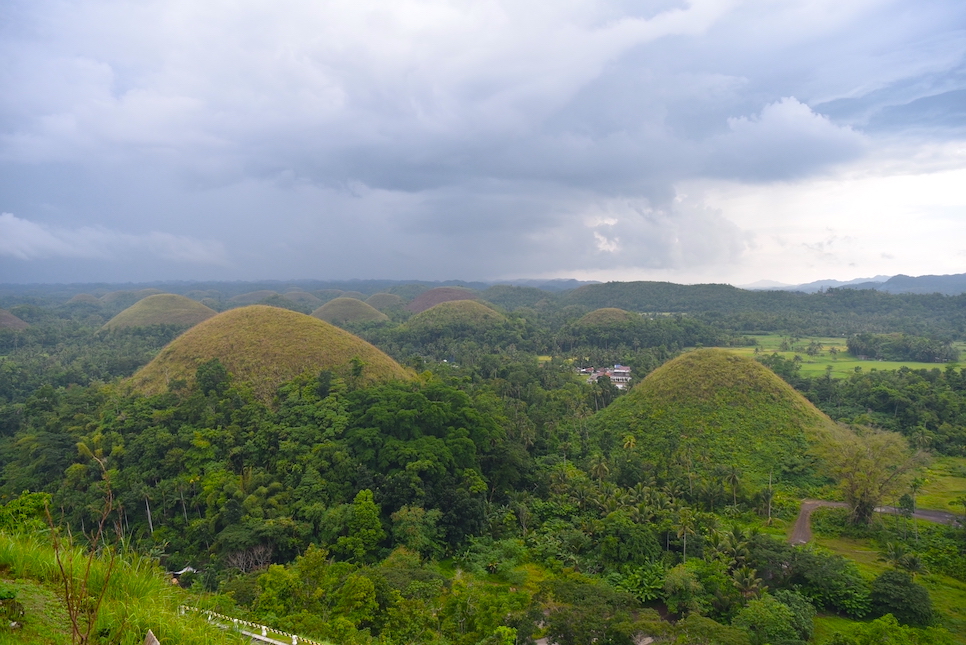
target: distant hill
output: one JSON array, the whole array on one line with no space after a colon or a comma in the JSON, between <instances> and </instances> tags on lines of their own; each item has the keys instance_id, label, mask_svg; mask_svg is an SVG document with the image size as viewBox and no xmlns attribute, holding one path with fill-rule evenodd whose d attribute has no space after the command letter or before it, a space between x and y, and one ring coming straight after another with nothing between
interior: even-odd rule
<instances>
[{"instance_id":1,"label":"distant hill","mask_svg":"<svg viewBox=\"0 0 966 645\"><path fill-rule=\"evenodd\" d=\"M434 306L444 302L463 300L473 300L479 297L479 292L473 290L460 287L438 287L424 292L413 299L405 308L407 310L413 313L419 313L427 310Z\"/></svg>"},{"instance_id":2,"label":"distant hill","mask_svg":"<svg viewBox=\"0 0 966 645\"><path fill-rule=\"evenodd\" d=\"M67 303L68 305L73 304L90 304L99 306L103 304L101 300L92 294L84 293L73 296Z\"/></svg>"},{"instance_id":3,"label":"distant hill","mask_svg":"<svg viewBox=\"0 0 966 645\"><path fill-rule=\"evenodd\" d=\"M312 312L312 316L333 324L338 325L349 323L387 321L388 317L377 309L362 301L351 297L340 297L326 303Z\"/></svg>"},{"instance_id":4,"label":"distant hill","mask_svg":"<svg viewBox=\"0 0 966 645\"><path fill-rule=\"evenodd\" d=\"M523 286L495 285L481 292L480 297L485 301L502 307L506 310L511 311L521 307L532 307L542 302L550 302L556 298L556 294L538 288Z\"/></svg>"},{"instance_id":5,"label":"distant hill","mask_svg":"<svg viewBox=\"0 0 966 645\"><path fill-rule=\"evenodd\" d=\"M372 383L411 378L410 374L397 363L378 349L359 338L328 323L304 314L270 306L254 305L225 311L194 327L162 349L158 356L131 378L130 383L135 390L145 394L156 394L166 391L171 381L182 379L190 386L200 365L214 358L218 358L237 381L250 387L257 397L264 402L271 402L279 385L305 372L317 373L327 369L343 376L350 375L352 359L359 358L364 363L361 383Z\"/></svg>"},{"instance_id":6,"label":"distant hill","mask_svg":"<svg viewBox=\"0 0 966 645\"><path fill-rule=\"evenodd\" d=\"M302 291L288 291L281 296L286 299L309 308L317 307L324 303L314 295L310 293Z\"/></svg>"},{"instance_id":7,"label":"distant hill","mask_svg":"<svg viewBox=\"0 0 966 645\"><path fill-rule=\"evenodd\" d=\"M29 324L6 310L0 309L0 329L20 330L28 328Z\"/></svg>"},{"instance_id":8,"label":"distant hill","mask_svg":"<svg viewBox=\"0 0 966 645\"><path fill-rule=\"evenodd\" d=\"M761 484L772 473L776 481L796 478L807 462L809 443L827 437L836 426L830 419L780 378L758 362L716 349L701 349L684 354L654 371L628 393L593 417L591 423L603 451L614 454L624 449L629 434L635 438L634 455L644 463L657 464L662 474L681 475L689 470L699 476L707 476L735 464L744 474L745 480Z\"/></svg>"},{"instance_id":9,"label":"distant hill","mask_svg":"<svg viewBox=\"0 0 966 645\"><path fill-rule=\"evenodd\" d=\"M478 302L471 300L454 300L438 304L413 316L405 326L407 331L423 339L433 339L443 337L469 337L486 331L502 324L507 319L502 314Z\"/></svg>"},{"instance_id":10,"label":"distant hill","mask_svg":"<svg viewBox=\"0 0 966 645\"><path fill-rule=\"evenodd\" d=\"M898 294L902 293L919 294L925 294L938 293L948 295L957 295L966 293L966 273L962 274L938 275L926 275L915 277L899 274L886 281L871 288L890 293Z\"/></svg>"},{"instance_id":11,"label":"distant hill","mask_svg":"<svg viewBox=\"0 0 966 645\"><path fill-rule=\"evenodd\" d=\"M227 302L232 305L246 305L255 304L274 296L279 296L278 292L271 290L256 290L258 291L249 292L230 297Z\"/></svg>"},{"instance_id":12,"label":"distant hill","mask_svg":"<svg viewBox=\"0 0 966 645\"><path fill-rule=\"evenodd\" d=\"M369 297L365 302L374 308L380 311L396 307L400 307L405 304L405 300L401 297L395 294L385 293L376 293Z\"/></svg>"},{"instance_id":13,"label":"distant hill","mask_svg":"<svg viewBox=\"0 0 966 645\"><path fill-rule=\"evenodd\" d=\"M937 275L924 275L916 277L901 274L890 277L882 275L871 278L863 278L847 281L823 280L797 285L790 285L763 281L741 287L750 290L795 291L811 293L830 288L868 289L897 294L931 294L958 295L966 293L966 273L961 274Z\"/></svg>"},{"instance_id":14,"label":"distant hill","mask_svg":"<svg viewBox=\"0 0 966 645\"><path fill-rule=\"evenodd\" d=\"M215 311L201 303L183 296L172 294L156 294L143 299L118 314L104 325L103 329L111 330L156 325L174 325L193 326L216 315Z\"/></svg>"}]
</instances>

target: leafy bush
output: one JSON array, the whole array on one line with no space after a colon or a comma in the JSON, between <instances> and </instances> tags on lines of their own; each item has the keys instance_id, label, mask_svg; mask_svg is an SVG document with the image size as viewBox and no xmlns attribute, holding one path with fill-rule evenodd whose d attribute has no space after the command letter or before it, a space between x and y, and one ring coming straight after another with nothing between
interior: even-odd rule
<instances>
[{"instance_id":1,"label":"leafy bush","mask_svg":"<svg viewBox=\"0 0 966 645\"><path fill-rule=\"evenodd\" d=\"M928 591L923 586L916 583L908 572L897 570L888 570L877 577L871 584L871 601L873 614L879 616L891 614L903 625L926 626L931 624L934 620L932 604Z\"/></svg>"}]
</instances>

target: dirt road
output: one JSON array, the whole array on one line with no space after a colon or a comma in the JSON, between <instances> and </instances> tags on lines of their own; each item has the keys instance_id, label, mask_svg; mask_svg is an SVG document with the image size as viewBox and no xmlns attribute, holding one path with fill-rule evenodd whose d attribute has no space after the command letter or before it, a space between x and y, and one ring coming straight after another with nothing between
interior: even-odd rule
<instances>
[{"instance_id":1,"label":"dirt road","mask_svg":"<svg viewBox=\"0 0 966 645\"><path fill-rule=\"evenodd\" d=\"M812 539L811 524L811 515L814 510L821 507L844 508L848 506L846 503L807 499L802 501L800 511L792 532L788 538L791 545L800 545L808 543ZM954 525L959 524L959 518L952 513L933 510L917 510L914 515L915 518L930 522ZM884 506L875 508L876 512L888 514L897 514L898 510L891 506Z\"/></svg>"}]
</instances>

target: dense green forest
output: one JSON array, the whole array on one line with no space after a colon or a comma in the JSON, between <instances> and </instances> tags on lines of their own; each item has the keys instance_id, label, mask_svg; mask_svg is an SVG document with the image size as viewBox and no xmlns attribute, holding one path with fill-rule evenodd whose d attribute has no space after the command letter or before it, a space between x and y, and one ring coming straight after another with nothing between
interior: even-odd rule
<instances>
[{"instance_id":1,"label":"dense green forest","mask_svg":"<svg viewBox=\"0 0 966 645\"><path fill-rule=\"evenodd\" d=\"M817 294L753 293L713 284L612 283L559 292L520 287L486 287L415 314L402 306L433 286L386 283L349 295L339 288L285 292L279 285L182 286L179 291L219 312L250 303L249 292L260 302L309 314L338 297L370 300L359 319L336 321L404 366L407 379L368 380L375 364L355 358L347 367L321 366L284 381L270 398L248 372L280 367L258 365L236 375L218 356L200 356L191 379L169 378L164 392L138 392L127 379L188 328L174 324L110 328L113 317L152 294L135 291L80 298L69 290L2 293L0 305L30 327L0 330L0 522L0 530L47 535L47 520L83 536L109 514L111 539L175 572L192 566L179 580L196 603L310 637L341 643L527 644L543 638L561 644L634 643L645 637L673 643L966 643L966 619L955 586L966 584L966 533L957 525L879 519L871 510L905 497L914 511L926 454L966 456L966 374L953 362L932 369L862 370L843 378L801 376L800 361L762 354L757 363L709 347L753 346L755 331L835 334L914 360L955 361L951 342L962 340L966 301L959 297L836 290ZM847 506L816 513L815 533L830 540L861 540L882 555L882 565L856 561L833 550L788 543L803 498L827 499ZM633 387L622 391L606 378L589 382L576 368L619 363L632 367Z\"/></svg>"}]
</instances>

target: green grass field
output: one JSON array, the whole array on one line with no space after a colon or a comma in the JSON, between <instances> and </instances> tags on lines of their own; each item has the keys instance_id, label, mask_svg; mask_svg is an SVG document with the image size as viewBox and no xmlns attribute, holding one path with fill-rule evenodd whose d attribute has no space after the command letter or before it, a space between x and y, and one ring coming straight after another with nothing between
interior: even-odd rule
<instances>
[{"instance_id":1,"label":"green grass field","mask_svg":"<svg viewBox=\"0 0 966 645\"><path fill-rule=\"evenodd\" d=\"M722 348L740 355L748 357L755 357L757 352L767 354L777 353L787 359L793 359L797 354L802 360L801 372L803 376L816 376L824 374L828 366L832 367L833 376L841 378L854 373L857 367L863 370L895 370L904 366L913 369L923 369L944 368L950 365L961 368L961 363L933 363L860 360L847 353L846 338L815 337L793 338L776 334L768 335L749 335L758 341L758 347L736 347ZM805 352L813 341L822 346L818 354L811 356ZM963 342L955 344L962 352L966 347ZM829 351L834 348L838 353ZM788 343L784 349L782 343Z\"/></svg>"},{"instance_id":2,"label":"green grass field","mask_svg":"<svg viewBox=\"0 0 966 645\"><path fill-rule=\"evenodd\" d=\"M966 497L966 457L938 457L926 468L924 473L925 483L916 500L919 508L947 511L955 513L963 513L963 507L959 504L953 505L949 503L958 498Z\"/></svg>"}]
</instances>

